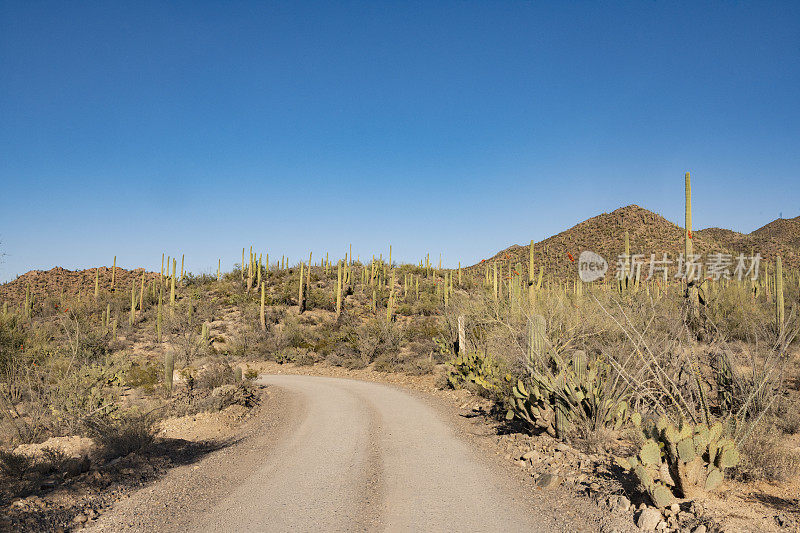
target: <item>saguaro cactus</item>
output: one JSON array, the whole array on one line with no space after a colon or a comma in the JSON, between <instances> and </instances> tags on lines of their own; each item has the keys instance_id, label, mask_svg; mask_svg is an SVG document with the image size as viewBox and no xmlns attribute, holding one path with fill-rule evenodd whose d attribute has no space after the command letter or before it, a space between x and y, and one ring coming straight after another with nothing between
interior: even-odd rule
<instances>
[{"instance_id":1,"label":"saguaro cactus","mask_svg":"<svg viewBox=\"0 0 800 533\"><path fill-rule=\"evenodd\" d=\"M173 306L175 302L175 284L176 270L177 266L176 259L173 258L173 263L171 280L170 295L170 306Z\"/></svg>"},{"instance_id":2,"label":"saguaro cactus","mask_svg":"<svg viewBox=\"0 0 800 533\"><path fill-rule=\"evenodd\" d=\"M533 315L530 320L529 325L529 359L533 361L544 356L548 343L546 335L546 319L541 315Z\"/></svg>"},{"instance_id":3,"label":"saguaro cactus","mask_svg":"<svg viewBox=\"0 0 800 533\"><path fill-rule=\"evenodd\" d=\"M336 296L336 316L339 317L341 313L342 297L342 265L341 260L338 265L337 277Z\"/></svg>"},{"instance_id":4,"label":"saguaro cactus","mask_svg":"<svg viewBox=\"0 0 800 533\"><path fill-rule=\"evenodd\" d=\"M133 326L135 321L136 301L136 296L135 289L136 285L135 280L132 280L131 291L131 303L129 321L129 326Z\"/></svg>"},{"instance_id":5,"label":"saguaro cactus","mask_svg":"<svg viewBox=\"0 0 800 533\"><path fill-rule=\"evenodd\" d=\"M305 311L306 302L304 288L304 265L301 261L300 265L299 280L299 288L298 309L298 313L301 314Z\"/></svg>"},{"instance_id":6,"label":"saguaro cactus","mask_svg":"<svg viewBox=\"0 0 800 533\"><path fill-rule=\"evenodd\" d=\"M94 297L96 300L99 296L99 267L97 267L96 270L96 277L95 282Z\"/></svg>"},{"instance_id":7,"label":"saguaro cactus","mask_svg":"<svg viewBox=\"0 0 800 533\"><path fill-rule=\"evenodd\" d=\"M139 310L142 311L143 309L143 301L145 289L145 269L143 269L142 272L141 283L139 299Z\"/></svg>"},{"instance_id":8,"label":"saguaro cactus","mask_svg":"<svg viewBox=\"0 0 800 533\"><path fill-rule=\"evenodd\" d=\"M114 292L115 288L115 280L116 260L116 256L114 256L112 270L112 272L111 291Z\"/></svg>"},{"instance_id":9,"label":"saguaro cactus","mask_svg":"<svg viewBox=\"0 0 800 533\"><path fill-rule=\"evenodd\" d=\"M684 260L688 262L691 260L693 253L693 247L691 197L691 188L690 173L686 171L685 178L685 243ZM697 286L694 284L694 280L690 280L687 274L687 280L686 297L688 301L690 318L696 318L699 310L699 294Z\"/></svg>"},{"instance_id":10,"label":"saguaro cactus","mask_svg":"<svg viewBox=\"0 0 800 533\"><path fill-rule=\"evenodd\" d=\"M777 255L776 259L775 282L775 292L776 330L778 337L782 334L784 322L784 304L783 281L782 264L781 257Z\"/></svg>"},{"instance_id":11,"label":"saguaro cactus","mask_svg":"<svg viewBox=\"0 0 800 533\"><path fill-rule=\"evenodd\" d=\"M172 391L173 385L174 363L174 355L171 351L165 354L164 365L164 371L165 387L168 394L170 396Z\"/></svg>"},{"instance_id":12,"label":"saguaro cactus","mask_svg":"<svg viewBox=\"0 0 800 533\"><path fill-rule=\"evenodd\" d=\"M262 331L266 331L265 312L265 281L260 284L261 291L260 308L260 323Z\"/></svg>"},{"instance_id":13,"label":"saguaro cactus","mask_svg":"<svg viewBox=\"0 0 800 533\"><path fill-rule=\"evenodd\" d=\"M162 334L163 312L163 286L159 292L157 314L156 328L157 340L160 343L162 340Z\"/></svg>"}]
</instances>

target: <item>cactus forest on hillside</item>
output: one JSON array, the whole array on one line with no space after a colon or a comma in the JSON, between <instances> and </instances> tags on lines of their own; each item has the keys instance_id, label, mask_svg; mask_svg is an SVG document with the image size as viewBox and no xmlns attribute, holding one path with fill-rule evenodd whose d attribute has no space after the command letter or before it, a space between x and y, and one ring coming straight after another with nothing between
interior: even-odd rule
<instances>
[{"instance_id":1,"label":"cactus forest on hillside","mask_svg":"<svg viewBox=\"0 0 800 533\"><path fill-rule=\"evenodd\" d=\"M184 257L162 256L160 273L118 269L114 256L112 269L94 269L94 284L43 294L25 286L24 298L4 300L0 317L2 435L7 443L40 441L50 435L80 434L96 426L98 420L120 423L132 414L120 395L125 388L141 388L163 405L194 398L213 368L231 384L243 381L241 362L264 360L302 364L318 363L417 374L440 372L442 387L467 388L492 400L509 430L548 434L559 440L593 442L598 447L623 438L634 453L618 453L617 462L659 508L719 487L730 471L746 475L748 442L774 427L786 427L780 416L799 405L787 388L791 346L798 332L797 305L800 300L800 272L783 266L781 257L762 262L757 276L683 279L647 275L648 262L634 266L632 257L651 250L633 250L626 232L618 266L596 281L582 282L575 262L570 278L554 275L536 261L535 243L530 244L526 260L499 257L466 267L446 268L428 255L415 264L397 264L390 245L386 255L354 256L352 246L338 254L310 255L297 262L247 246L232 271L225 272L220 257L214 274L195 275L185 269ZM693 256L690 175L685 176L684 258Z\"/></svg>"}]
</instances>

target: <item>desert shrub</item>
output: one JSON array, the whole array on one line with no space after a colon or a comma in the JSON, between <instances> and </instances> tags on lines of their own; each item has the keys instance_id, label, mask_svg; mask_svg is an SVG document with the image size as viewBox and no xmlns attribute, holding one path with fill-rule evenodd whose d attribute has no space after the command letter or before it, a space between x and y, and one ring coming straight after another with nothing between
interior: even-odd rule
<instances>
[{"instance_id":1,"label":"desert shrub","mask_svg":"<svg viewBox=\"0 0 800 533\"><path fill-rule=\"evenodd\" d=\"M314 352L308 350L302 349L296 349L295 354L293 358L294 363L298 366L309 366L313 365L317 362L317 358Z\"/></svg>"},{"instance_id":2,"label":"desert shrub","mask_svg":"<svg viewBox=\"0 0 800 533\"><path fill-rule=\"evenodd\" d=\"M218 360L210 363L205 366L198 371L195 380L196 387L201 390L206 389L213 389L227 384L231 384L235 382L234 376L234 372L230 365L225 360Z\"/></svg>"},{"instance_id":3,"label":"desert shrub","mask_svg":"<svg viewBox=\"0 0 800 533\"><path fill-rule=\"evenodd\" d=\"M46 447L42 449L42 456L37 462L37 470L44 474L49 474L55 472L62 472L69 458L62 449Z\"/></svg>"},{"instance_id":4,"label":"desert shrub","mask_svg":"<svg viewBox=\"0 0 800 533\"><path fill-rule=\"evenodd\" d=\"M0 471L7 475L12 477L21 478L33 468L35 461L27 455L15 453L12 451L0 449Z\"/></svg>"},{"instance_id":5,"label":"desert shrub","mask_svg":"<svg viewBox=\"0 0 800 533\"><path fill-rule=\"evenodd\" d=\"M331 292L317 287L311 287L307 292L306 299L307 305L307 309L324 309L330 311L335 311L335 298Z\"/></svg>"},{"instance_id":6,"label":"desert shrub","mask_svg":"<svg viewBox=\"0 0 800 533\"><path fill-rule=\"evenodd\" d=\"M751 293L746 286L733 283L723 289L711 290L705 290L709 295L708 303L705 307L706 316L718 333L729 339L746 341L752 336L754 329L760 328L762 324L768 324L772 316L771 310L759 300L754 300Z\"/></svg>"},{"instance_id":7,"label":"desert shrub","mask_svg":"<svg viewBox=\"0 0 800 533\"><path fill-rule=\"evenodd\" d=\"M398 372L416 376L428 374L432 372L435 365L428 357L420 357L416 354L412 352L400 350L383 352L375 359L374 366L375 370L383 372Z\"/></svg>"},{"instance_id":8,"label":"desert shrub","mask_svg":"<svg viewBox=\"0 0 800 533\"><path fill-rule=\"evenodd\" d=\"M240 306L242 320L232 332L229 355L240 358L245 357L263 356L274 350L276 329L271 322L267 322L267 328L263 331L260 324L260 309L253 303Z\"/></svg>"},{"instance_id":9,"label":"desert shrub","mask_svg":"<svg viewBox=\"0 0 800 533\"><path fill-rule=\"evenodd\" d=\"M792 435L800 433L800 400L786 396L780 399L777 403L774 410L774 418L773 422L775 426L787 435Z\"/></svg>"},{"instance_id":10,"label":"desert shrub","mask_svg":"<svg viewBox=\"0 0 800 533\"><path fill-rule=\"evenodd\" d=\"M741 463L736 469L736 476L744 481L755 480L782 481L792 478L800 472L800 453L790 449L786 445L779 437L773 434L767 429L762 429L740 444L739 448L741 457Z\"/></svg>"},{"instance_id":11,"label":"desert shrub","mask_svg":"<svg viewBox=\"0 0 800 533\"><path fill-rule=\"evenodd\" d=\"M154 416L132 412L128 412L117 418L107 417L95 417L87 422L89 433L98 445L104 458L108 460L123 456L149 448L153 444L157 431Z\"/></svg>"},{"instance_id":12,"label":"desert shrub","mask_svg":"<svg viewBox=\"0 0 800 533\"><path fill-rule=\"evenodd\" d=\"M247 369L244 373L244 379L251 381L257 379L259 375L258 371L252 368L251 368L248 364Z\"/></svg>"},{"instance_id":13,"label":"desert shrub","mask_svg":"<svg viewBox=\"0 0 800 533\"><path fill-rule=\"evenodd\" d=\"M151 364L149 361L142 364L135 362L131 362L130 367L125 371L123 380L125 385L132 388L143 387L148 390L152 390L154 386L158 384L163 374L163 363Z\"/></svg>"},{"instance_id":14,"label":"desert shrub","mask_svg":"<svg viewBox=\"0 0 800 533\"><path fill-rule=\"evenodd\" d=\"M175 304L174 308L165 312L167 327L171 334L171 339L176 351L176 359L185 365L189 365L194 360L208 351L202 340L201 333L203 320L197 311L196 304L190 299L186 299Z\"/></svg>"}]
</instances>

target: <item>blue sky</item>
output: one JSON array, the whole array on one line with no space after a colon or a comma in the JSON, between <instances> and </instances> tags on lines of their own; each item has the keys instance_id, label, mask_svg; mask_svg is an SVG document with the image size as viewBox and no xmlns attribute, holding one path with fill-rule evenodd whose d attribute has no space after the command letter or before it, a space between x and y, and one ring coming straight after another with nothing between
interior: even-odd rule
<instances>
[{"instance_id":1,"label":"blue sky","mask_svg":"<svg viewBox=\"0 0 800 533\"><path fill-rule=\"evenodd\" d=\"M342 255L350 243L361 257L393 248L396 258L414 262L428 252L450 264L475 262L511 244L543 239L591 216L634 202L679 223L683 216L683 173L693 172L695 227L721 226L748 232L778 217L800 216L800 3L796 2L302 2L0 2L0 252L0 281L34 268L81 268L110 263L115 254L121 266L159 268L161 254L186 255L187 267L196 272L215 270L218 257L229 270L246 246L295 260L309 253Z\"/></svg>"}]
</instances>

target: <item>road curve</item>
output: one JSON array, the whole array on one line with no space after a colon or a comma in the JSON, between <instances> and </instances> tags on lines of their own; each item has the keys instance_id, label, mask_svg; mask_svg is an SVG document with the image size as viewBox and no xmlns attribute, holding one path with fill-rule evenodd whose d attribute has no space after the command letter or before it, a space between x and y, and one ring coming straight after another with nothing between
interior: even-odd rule
<instances>
[{"instance_id":1,"label":"road curve","mask_svg":"<svg viewBox=\"0 0 800 533\"><path fill-rule=\"evenodd\" d=\"M247 474L227 475L218 472L226 468L224 464L204 467L202 463L173 484L186 485L185 506L170 488L169 497L191 512L163 513L165 495L158 496L158 486L137 501L135 494L125 519L100 521L98 530L114 529L143 530L154 525L141 517L149 506L162 508L161 531L202 531L218 533L252 531L354 531L487 532L580 530L573 515L568 528L556 511L520 487L520 482L497 467L461 437L427 402L391 386L347 379L292 375L265 375L259 381L284 392L292 401L292 410L281 422L281 435L261 445L256 437L250 447L225 459L232 473L237 469L237 457L246 464ZM203 484L216 487L203 493Z\"/></svg>"}]
</instances>

